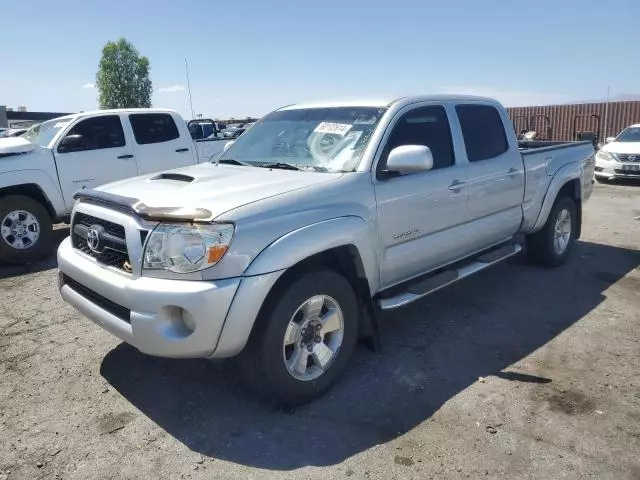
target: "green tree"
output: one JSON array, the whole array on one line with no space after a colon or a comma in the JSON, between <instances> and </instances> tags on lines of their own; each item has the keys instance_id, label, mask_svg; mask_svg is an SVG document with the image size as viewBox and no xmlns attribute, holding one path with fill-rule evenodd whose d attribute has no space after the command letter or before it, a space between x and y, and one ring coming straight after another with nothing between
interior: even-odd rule
<instances>
[{"instance_id":1,"label":"green tree","mask_svg":"<svg viewBox=\"0 0 640 480\"><path fill-rule=\"evenodd\" d=\"M96 84L99 94L99 103L101 109L120 108L151 107L152 83L149 76L149 61L147 57L141 56L133 45L124 38L120 38L115 42L108 42L103 49L98 72L96 76Z\"/></svg>"}]
</instances>

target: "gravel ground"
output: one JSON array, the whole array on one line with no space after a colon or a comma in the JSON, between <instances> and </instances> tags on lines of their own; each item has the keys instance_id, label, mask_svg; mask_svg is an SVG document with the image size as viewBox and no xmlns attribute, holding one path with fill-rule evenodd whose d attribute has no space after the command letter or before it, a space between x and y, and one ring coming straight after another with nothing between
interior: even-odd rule
<instances>
[{"instance_id":1,"label":"gravel ground","mask_svg":"<svg viewBox=\"0 0 640 480\"><path fill-rule=\"evenodd\" d=\"M583 235L567 265L553 271L531 267L521 258L495 267L382 319L383 353L377 354L359 347L346 374L330 395L290 414L278 412L248 396L237 383L233 364L159 359L145 356L90 323L58 298L54 259L26 268L0 268L0 479L164 479L343 478L364 479L457 478L563 478L640 479L640 185L598 185L586 208ZM57 232L60 239L69 233L63 226Z\"/></svg>"}]
</instances>

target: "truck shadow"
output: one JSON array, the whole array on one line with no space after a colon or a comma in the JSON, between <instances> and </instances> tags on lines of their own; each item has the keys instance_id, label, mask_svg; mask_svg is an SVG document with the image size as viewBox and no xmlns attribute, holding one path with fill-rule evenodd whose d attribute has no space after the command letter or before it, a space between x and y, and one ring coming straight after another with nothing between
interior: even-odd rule
<instances>
[{"instance_id":1,"label":"truck shadow","mask_svg":"<svg viewBox=\"0 0 640 480\"><path fill-rule=\"evenodd\" d=\"M548 342L601 304L606 299L605 290L615 283L632 295L638 292L637 282L624 276L640 264L640 253L636 250L579 242L568 265L549 270L528 266L521 258L496 267L442 291L412 306L384 316L381 326L384 351L378 355L363 348L357 350L343 379L329 395L290 414L275 411L247 394L237 383L232 365L195 360L176 361L149 357L122 343L104 358L101 368L103 377L137 408L183 444L203 455L265 469L289 470L307 466L324 466L336 464L357 453L394 439L427 420L446 402L482 377L495 375L510 381L544 383L553 381L548 371L501 372Z\"/></svg>"},{"instance_id":2,"label":"truck shadow","mask_svg":"<svg viewBox=\"0 0 640 480\"><path fill-rule=\"evenodd\" d=\"M52 241L46 256L43 260L25 265L5 265L0 263L0 279L16 277L27 274L36 273L52 269L57 267L57 260L56 256L57 248L64 239L69 236L69 226L62 226L53 230L53 234Z\"/></svg>"}]
</instances>

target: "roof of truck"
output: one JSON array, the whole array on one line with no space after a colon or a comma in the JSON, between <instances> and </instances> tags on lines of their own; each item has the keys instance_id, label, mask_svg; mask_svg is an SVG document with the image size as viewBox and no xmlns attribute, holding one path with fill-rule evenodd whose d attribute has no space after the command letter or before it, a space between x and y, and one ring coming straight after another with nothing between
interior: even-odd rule
<instances>
[{"instance_id":1,"label":"roof of truck","mask_svg":"<svg viewBox=\"0 0 640 480\"><path fill-rule=\"evenodd\" d=\"M352 98L300 103L286 106L279 110L291 110L313 108L359 107L387 107L396 102L411 103L426 101L482 101L498 103L495 99L480 96L453 94L434 94L430 95L416 95L397 97L365 98Z\"/></svg>"},{"instance_id":2,"label":"roof of truck","mask_svg":"<svg viewBox=\"0 0 640 480\"><path fill-rule=\"evenodd\" d=\"M120 109L113 109L97 110L81 112L67 115L60 117L54 119L59 121L69 119L70 120L81 117L85 117L91 116L108 114L131 113L176 113L175 110L158 108L124 108Z\"/></svg>"}]
</instances>

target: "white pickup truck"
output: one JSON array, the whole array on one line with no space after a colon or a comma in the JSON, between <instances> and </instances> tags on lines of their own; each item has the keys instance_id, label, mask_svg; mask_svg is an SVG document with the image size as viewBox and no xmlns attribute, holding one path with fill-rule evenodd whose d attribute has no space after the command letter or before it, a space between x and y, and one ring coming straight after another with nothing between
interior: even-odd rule
<instances>
[{"instance_id":1,"label":"white pickup truck","mask_svg":"<svg viewBox=\"0 0 640 480\"><path fill-rule=\"evenodd\" d=\"M21 137L0 139L0 263L24 263L39 259L49 251L53 223L67 219L74 205L73 193L83 188L93 188L113 181L173 168L191 165L207 160L222 148L224 142L193 142L183 118L175 111L158 109L121 109L81 113L62 117L42 123L32 128Z\"/></svg>"},{"instance_id":2,"label":"white pickup truck","mask_svg":"<svg viewBox=\"0 0 640 480\"><path fill-rule=\"evenodd\" d=\"M242 135L213 163L144 176L77 193L70 236L58 248L61 297L97 324L147 354L170 357L219 359L238 355L250 384L263 394L287 405L303 403L323 394L339 378L360 335L376 338L376 312L398 308L520 252L519 234L525 234L528 257L540 265L557 266L565 261L580 234L583 205L593 189L594 149L591 142L529 142L519 145L507 112L496 100L465 96L424 96L372 101L294 105L270 113Z\"/></svg>"}]
</instances>

